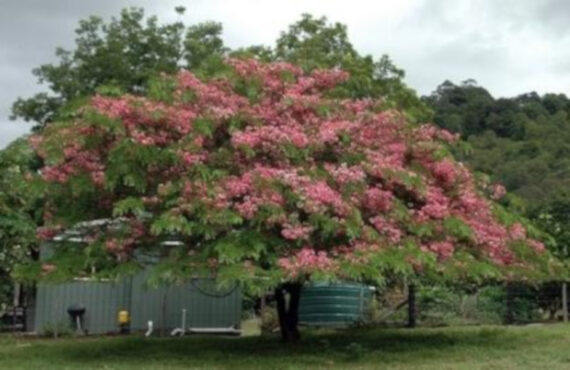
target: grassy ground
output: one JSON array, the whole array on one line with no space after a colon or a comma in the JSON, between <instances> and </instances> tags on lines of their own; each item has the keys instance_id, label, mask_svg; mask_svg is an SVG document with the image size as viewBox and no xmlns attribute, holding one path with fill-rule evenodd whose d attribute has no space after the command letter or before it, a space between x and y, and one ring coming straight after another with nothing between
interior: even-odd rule
<instances>
[{"instance_id":1,"label":"grassy ground","mask_svg":"<svg viewBox=\"0 0 570 370\"><path fill-rule=\"evenodd\" d=\"M0 369L154 369L323 369L327 368L352 369L547 369L570 369L570 325L511 327L465 327L429 329L354 329L342 331L305 331L301 342L294 345L282 345L276 337L247 336L240 338L210 337L158 338L148 339L134 336L126 337L47 339L27 339L19 337L0 336Z\"/></svg>"}]
</instances>

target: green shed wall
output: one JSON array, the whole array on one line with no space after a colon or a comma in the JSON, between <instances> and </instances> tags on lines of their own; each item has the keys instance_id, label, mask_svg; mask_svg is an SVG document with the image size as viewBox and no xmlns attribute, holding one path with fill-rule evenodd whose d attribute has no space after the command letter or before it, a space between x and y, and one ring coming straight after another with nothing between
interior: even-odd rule
<instances>
[{"instance_id":1,"label":"green shed wall","mask_svg":"<svg viewBox=\"0 0 570 370\"><path fill-rule=\"evenodd\" d=\"M126 283L113 283L82 281L60 284L40 284L37 289L35 312L35 331L42 333L49 325L64 323L71 323L71 319L66 309L73 304L84 305L87 309L83 319L83 327L91 333L103 333L112 331L117 329L116 319L118 311L124 307L127 302L128 296Z\"/></svg>"},{"instance_id":2,"label":"green shed wall","mask_svg":"<svg viewBox=\"0 0 570 370\"><path fill-rule=\"evenodd\" d=\"M239 288L222 291L217 290L213 280L203 279L181 285L164 286L157 289L145 289L144 282L144 276L140 276L133 282L132 325L136 328L146 328L148 320L152 320L156 328L162 326L162 319L163 303L166 299L165 313L165 326L169 329L180 327L182 319L182 310L186 308L186 325L195 328L225 328L239 324L241 317L242 296Z\"/></svg>"},{"instance_id":3,"label":"green shed wall","mask_svg":"<svg viewBox=\"0 0 570 370\"><path fill-rule=\"evenodd\" d=\"M73 304L80 304L86 307L83 323L85 328L89 333L98 334L117 331L117 312L123 309L129 310L131 317L131 330L146 330L148 321L153 321L155 330L160 330L163 326L168 330L181 326L182 310L186 309L186 327L200 328L227 327L238 325L241 317L242 297L240 289L236 288L223 291L216 289L215 281L208 279L200 279L180 285L163 286L156 288L146 288L145 283L148 274L143 272L131 278L126 278L116 283L109 282L77 281L61 284L40 284L37 288L34 330L42 334L47 326L54 323L72 323L66 309ZM165 314L163 319L163 309Z\"/></svg>"}]
</instances>

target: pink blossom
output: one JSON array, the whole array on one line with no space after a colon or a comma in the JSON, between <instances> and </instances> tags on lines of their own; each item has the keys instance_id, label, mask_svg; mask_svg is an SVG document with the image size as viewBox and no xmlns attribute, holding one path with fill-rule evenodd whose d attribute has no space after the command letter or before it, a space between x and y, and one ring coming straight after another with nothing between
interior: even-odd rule
<instances>
[{"instance_id":1,"label":"pink blossom","mask_svg":"<svg viewBox=\"0 0 570 370\"><path fill-rule=\"evenodd\" d=\"M526 229L519 223L514 223L509 229L509 233L511 238L514 240L521 240L526 238Z\"/></svg>"},{"instance_id":2,"label":"pink blossom","mask_svg":"<svg viewBox=\"0 0 570 370\"><path fill-rule=\"evenodd\" d=\"M440 220L446 218L450 213L450 202L441 189L433 186L430 186L428 189L425 204L418 212L418 220L425 221L429 219L433 219Z\"/></svg>"},{"instance_id":3,"label":"pink blossom","mask_svg":"<svg viewBox=\"0 0 570 370\"><path fill-rule=\"evenodd\" d=\"M504 186L500 184L494 184L491 189L492 191L491 198L495 200L500 200L506 194L506 190Z\"/></svg>"},{"instance_id":4,"label":"pink blossom","mask_svg":"<svg viewBox=\"0 0 570 370\"><path fill-rule=\"evenodd\" d=\"M325 168L334 178L339 184L353 183L361 181L365 179L366 175L362 168L359 166L352 166L348 167L345 163L339 166L335 166L330 164L326 164Z\"/></svg>"},{"instance_id":5,"label":"pink blossom","mask_svg":"<svg viewBox=\"0 0 570 370\"><path fill-rule=\"evenodd\" d=\"M397 225L392 222L387 220L380 216L376 216L378 217L371 218L370 221L374 226L378 232L387 236L389 241L394 244L399 242L403 235L402 231Z\"/></svg>"},{"instance_id":6,"label":"pink blossom","mask_svg":"<svg viewBox=\"0 0 570 370\"><path fill-rule=\"evenodd\" d=\"M389 191L382 190L378 188L374 187L366 190L364 194L364 206L369 209L376 212L384 212L389 211L392 205L393 194Z\"/></svg>"},{"instance_id":7,"label":"pink blossom","mask_svg":"<svg viewBox=\"0 0 570 370\"><path fill-rule=\"evenodd\" d=\"M445 259L447 259L451 257L454 251L454 246L452 242L448 240L444 240L446 241L439 241L430 243L427 247L430 250L437 254L440 258Z\"/></svg>"},{"instance_id":8,"label":"pink blossom","mask_svg":"<svg viewBox=\"0 0 570 370\"><path fill-rule=\"evenodd\" d=\"M330 271L336 268L336 263L330 258L326 252L322 251L317 252L313 248L305 247L291 256L279 259L278 264L290 278L297 278L302 274L308 274L314 271Z\"/></svg>"},{"instance_id":9,"label":"pink blossom","mask_svg":"<svg viewBox=\"0 0 570 370\"><path fill-rule=\"evenodd\" d=\"M247 193L251 190L252 185L251 176L245 176L241 178L232 177L228 179L225 184L226 191L229 197L241 196Z\"/></svg>"},{"instance_id":10,"label":"pink blossom","mask_svg":"<svg viewBox=\"0 0 570 370\"><path fill-rule=\"evenodd\" d=\"M535 251L539 253L543 253L546 249L545 245L541 242L533 239L528 239L527 242Z\"/></svg>"},{"instance_id":11,"label":"pink blossom","mask_svg":"<svg viewBox=\"0 0 570 370\"><path fill-rule=\"evenodd\" d=\"M435 177L440 181L441 181L444 186L449 186L453 185L457 177L457 173L455 165L452 161L448 159L444 159L443 161L437 162L432 166L432 172Z\"/></svg>"},{"instance_id":12,"label":"pink blossom","mask_svg":"<svg viewBox=\"0 0 570 370\"><path fill-rule=\"evenodd\" d=\"M244 201L240 203L235 205L235 206L238 211L244 218L248 219L252 219L255 215L259 208L257 199L249 197L245 197Z\"/></svg>"},{"instance_id":13,"label":"pink blossom","mask_svg":"<svg viewBox=\"0 0 570 370\"><path fill-rule=\"evenodd\" d=\"M309 226L295 225L285 224L281 231L281 235L286 239L293 240L307 240L310 236L313 230L313 227Z\"/></svg>"}]
</instances>

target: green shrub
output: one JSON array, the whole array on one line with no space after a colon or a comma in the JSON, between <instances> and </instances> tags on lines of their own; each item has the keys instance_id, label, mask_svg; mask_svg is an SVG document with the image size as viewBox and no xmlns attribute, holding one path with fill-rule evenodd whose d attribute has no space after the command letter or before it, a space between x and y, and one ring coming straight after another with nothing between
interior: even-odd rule
<instances>
[{"instance_id":1,"label":"green shrub","mask_svg":"<svg viewBox=\"0 0 570 370\"><path fill-rule=\"evenodd\" d=\"M48 337L53 337L53 338L70 336L73 332L73 331L69 323L64 321L58 321L56 322L49 322L45 323L42 329L43 334Z\"/></svg>"},{"instance_id":2,"label":"green shrub","mask_svg":"<svg viewBox=\"0 0 570 370\"><path fill-rule=\"evenodd\" d=\"M279 329L279 323L278 314L276 309L272 307L265 307L261 314L260 327L262 334L266 334L273 333Z\"/></svg>"}]
</instances>

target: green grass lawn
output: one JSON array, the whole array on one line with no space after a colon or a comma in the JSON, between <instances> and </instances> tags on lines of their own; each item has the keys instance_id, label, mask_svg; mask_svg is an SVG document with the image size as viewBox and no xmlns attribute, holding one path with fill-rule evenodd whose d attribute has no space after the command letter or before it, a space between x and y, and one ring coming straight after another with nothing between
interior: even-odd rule
<instances>
[{"instance_id":1,"label":"green grass lawn","mask_svg":"<svg viewBox=\"0 0 570 370\"><path fill-rule=\"evenodd\" d=\"M6 336L0 336L0 369L172 369L318 369L322 368L361 369L570 369L570 325L558 325L515 327L465 327L426 329L355 329L340 331L305 331L303 339L295 345L282 345L276 337L247 336L243 337L201 337L195 336L180 338L104 337L54 339L41 339Z\"/></svg>"}]
</instances>

